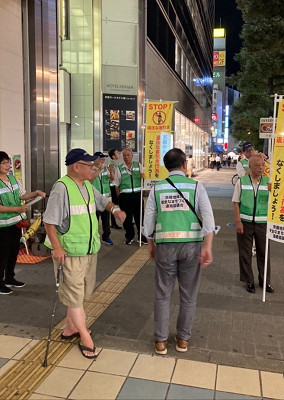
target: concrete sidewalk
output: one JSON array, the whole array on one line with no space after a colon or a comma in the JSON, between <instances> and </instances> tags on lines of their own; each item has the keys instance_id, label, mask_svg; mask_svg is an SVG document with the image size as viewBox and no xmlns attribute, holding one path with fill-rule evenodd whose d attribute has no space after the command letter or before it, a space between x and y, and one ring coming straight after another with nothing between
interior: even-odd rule
<instances>
[{"instance_id":1,"label":"concrete sidewalk","mask_svg":"<svg viewBox=\"0 0 284 400\"><path fill-rule=\"evenodd\" d=\"M13 295L1 297L0 346L0 375L6 377L4 387L18 387L17 392L10 391L12 398L25 398L42 399L99 399L103 398L136 399L146 398L177 399L241 399L284 398L283 372L284 368L284 279L283 250L279 243L271 242L272 266L272 284L275 289L275 294L267 294L266 303L261 302L262 292L258 287L255 294L249 294L239 280L237 244L234 229L226 224L233 222L231 177L236 170L222 169L218 172L209 170L201 171L196 178L205 185L213 207L216 224L222 228L214 240L214 263L202 273L197 310L189 351L185 354L177 353L174 348L175 325L178 309L178 291L175 287L171 310L171 321L168 356L164 357L153 356L153 311L154 289L154 263L146 258L146 262L95 321L91 327L96 344L102 349L97 362L86 360L80 354L75 342L67 345L69 353L53 365L49 373L40 384L32 389L26 388L25 395L16 382L11 384L7 371L18 363L31 363L29 352L48 332L55 290L51 259L46 260L36 265L17 265L17 278L28 283L23 289L15 289ZM127 246L123 244L123 231L112 231L113 246L102 245L98 258L97 291L101 288L100 284L117 274L118 268L133 258L139 248L137 243ZM56 310L55 325L64 318L65 310L62 305ZM14 381L13 370L10 377Z\"/></svg>"}]
</instances>

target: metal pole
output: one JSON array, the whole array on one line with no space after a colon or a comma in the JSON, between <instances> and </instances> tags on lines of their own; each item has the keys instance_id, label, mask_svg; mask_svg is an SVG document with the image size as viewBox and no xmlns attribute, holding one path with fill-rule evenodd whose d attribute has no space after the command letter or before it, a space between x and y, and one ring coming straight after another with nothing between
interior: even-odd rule
<instances>
[{"instance_id":1,"label":"metal pole","mask_svg":"<svg viewBox=\"0 0 284 400\"><path fill-rule=\"evenodd\" d=\"M145 141L145 112L146 104L148 101L149 100L144 100L142 105L143 109L143 117L142 136L142 151L141 162L143 170L144 173L144 161ZM143 217L142 213L143 209L143 194L144 186L143 188L144 183L144 179L141 178L141 187L140 206L140 226L139 241L139 245L141 248L142 234L142 221Z\"/></svg>"},{"instance_id":2,"label":"metal pole","mask_svg":"<svg viewBox=\"0 0 284 400\"><path fill-rule=\"evenodd\" d=\"M271 184L272 168L272 163L274 146L275 128L277 103L277 99L278 95L276 93L274 96L274 103L273 120L273 124L272 137L270 141L269 139L269 144L268 155L270 159L270 182ZM263 291L262 298L262 302L265 302L266 294L267 271L268 253L268 248L269 240L267 234L267 228L266 230L266 234L265 255L264 272ZM271 199L271 195L269 191L268 209L269 208Z\"/></svg>"},{"instance_id":3,"label":"metal pole","mask_svg":"<svg viewBox=\"0 0 284 400\"><path fill-rule=\"evenodd\" d=\"M51 335L53 326L54 318L56 310L58 297L58 292L60 283L62 280L63 272L63 268L61 264L60 264L57 271L56 288L55 298L54 301L54 305L52 313L51 321L47 343L46 349L45 356L42 366L45 367L47 366L47 360L49 349L51 339Z\"/></svg>"}]
</instances>

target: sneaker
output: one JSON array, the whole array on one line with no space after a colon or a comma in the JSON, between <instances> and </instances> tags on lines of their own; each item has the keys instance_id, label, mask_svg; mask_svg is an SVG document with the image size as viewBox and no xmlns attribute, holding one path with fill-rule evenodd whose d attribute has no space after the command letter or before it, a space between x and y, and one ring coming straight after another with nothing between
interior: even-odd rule
<instances>
[{"instance_id":1,"label":"sneaker","mask_svg":"<svg viewBox=\"0 0 284 400\"><path fill-rule=\"evenodd\" d=\"M133 239L125 239L124 244L129 245L131 245L133 241Z\"/></svg>"},{"instance_id":2,"label":"sneaker","mask_svg":"<svg viewBox=\"0 0 284 400\"><path fill-rule=\"evenodd\" d=\"M25 283L18 281L14 279L9 280L11 281L5 281L4 283L8 288L11 287L15 287L20 288L25 286Z\"/></svg>"},{"instance_id":3,"label":"sneaker","mask_svg":"<svg viewBox=\"0 0 284 400\"><path fill-rule=\"evenodd\" d=\"M3 284L3 285L0 286L0 294L8 295L9 294L13 293L13 292L10 288Z\"/></svg>"},{"instance_id":4,"label":"sneaker","mask_svg":"<svg viewBox=\"0 0 284 400\"><path fill-rule=\"evenodd\" d=\"M105 240L102 239L102 242L108 245L113 245L113 241L109 238Z\"/></svg>"}]
</instances>

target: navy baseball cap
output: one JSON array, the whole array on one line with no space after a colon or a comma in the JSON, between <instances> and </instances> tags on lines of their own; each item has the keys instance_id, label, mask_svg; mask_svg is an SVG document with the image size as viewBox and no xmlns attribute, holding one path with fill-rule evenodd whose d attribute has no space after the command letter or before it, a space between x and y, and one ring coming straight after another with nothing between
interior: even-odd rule
<instances>
[{"instance_id":1,"label":"navy baseball cap","mask_svg":"<svg viewBox=\"0 0 284 400\"><path fill-rule=\"evenodd\" d=\"M245 151L254 146L252 144L251 142L245 142L244 144L243 142L242 150Z\"/></svg>"},{"instance_id":2,"label":"navy baseball cap","mask_svg":"<svg viewBox=\"0 0 284 400\"><path fill-rule=\"evenodd\" d=\"M89 162L94 161L100 156L92 155L88 154L84 149L76 148L71 150L70 150L66 156L65 163L66 167L67 166L71 165L79 161L85 161Z\"/></svg>"},{"instance_id":3,"label":"navy baseball cap","mask_svg":"<svg viewBox=\"0 0 284 400\"><path fill-rule=\"evenodd\" d=\"M97 151L99 152L95 152L94 155L95 157L96 155L96 159L99 158L104 158L109 156L107 155L102 154L104 153Z\"/></svg>"}]
</instances>

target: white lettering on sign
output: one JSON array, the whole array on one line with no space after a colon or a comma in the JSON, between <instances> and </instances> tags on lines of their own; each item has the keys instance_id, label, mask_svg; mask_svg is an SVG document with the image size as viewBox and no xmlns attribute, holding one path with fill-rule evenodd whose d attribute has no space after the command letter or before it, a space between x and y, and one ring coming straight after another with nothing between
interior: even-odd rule
<instances>
[{"instance_id":1,"label":"white lettering on sign","mask_svg":"<svg viewBox=\"0 0 284 400\"><path fill-rule=\"evenodd\" d=\"M161 193L160 196L160 202L161 210L164 211L175 211L179 210L184 211L188 211L189 209L188 205L186 203L182 197L177 193L170 194L168 193ZM188 200L189 200L189 195L188 193L184 193L184 197Z\"/></svg>"}]
</instances>

